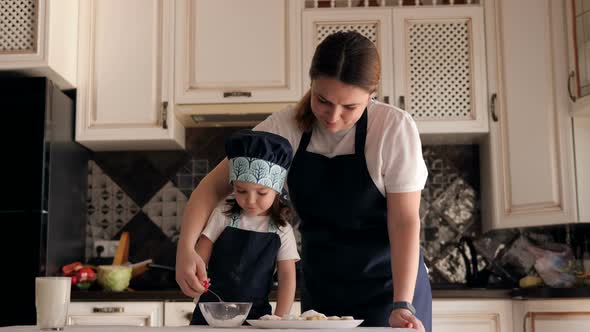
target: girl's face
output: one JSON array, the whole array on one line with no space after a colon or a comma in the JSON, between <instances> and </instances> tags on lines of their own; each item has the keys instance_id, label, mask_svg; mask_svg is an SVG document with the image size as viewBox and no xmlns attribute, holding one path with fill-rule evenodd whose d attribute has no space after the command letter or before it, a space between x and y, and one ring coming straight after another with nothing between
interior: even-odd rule
<instances>
[{"instance_id":1,"label":"girl's face","mask_svg":"<svg viewBox=\"0 0 590 332\"><path fill-rule=\"evenodd\" d=\"M332 133L351 128L361 116L370 99L370 93L360 87L346 84L336 79L326 78L319 78L312 81L311 92L311 108L313 113L320 124L327 130Z\"/></svg>"},{"instance_id":2,"label":"girl's face","mask_svg":"<svg viewBox=\"0 0 590 332\"><path fill-rule=\"evenodd\" d=\"M268 187L248 182L237 180L233 182L235 198L240 207L242 208L245 215L250 217L257 216L268 215L268 211L271 207L275 199L277 192Z\"/></svg>"}]
</instances>

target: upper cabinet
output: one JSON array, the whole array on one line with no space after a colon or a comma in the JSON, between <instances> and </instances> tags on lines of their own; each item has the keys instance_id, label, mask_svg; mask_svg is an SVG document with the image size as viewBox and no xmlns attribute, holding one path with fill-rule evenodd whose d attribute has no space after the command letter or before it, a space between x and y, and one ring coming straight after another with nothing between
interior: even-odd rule
<instances>
[{"instance_id":1,"label":"upper cabinet","mask_svg":"<svg viewBox=\"0 0 590 332\"><path fill-rule=\"evenodd\" d=\"M486 133L488 129L486 68L483 11L483 6L476 3L465 5L450 5L446 4L422 6L407 1L388 8L382 0L379 6L364 8L306 8L303 15L303 73L308 71L315 47L328 35L334 32L354 30L364 35L376 44L380 52L382 68L382 80L377 94L378 99L406 110L413 116L421 134L462 133ZM303 91L309 90L309 77L305 75L303 81ZM364 2L368 5L374 2Z\"/></svg>"},{"instance_id":2,"label":"upper cabinet","mask_svg":"<svg viewBox=\"0 0 590 332\"><path fill-rule=\"evenodd\" d=\"M174 13L174 2L165 0L88 0L80 2L80 12L78 65L78 79L76 140L92 150L151 150L182 149L185 143L184 127L179 123L174 114L175 102L173 97Z\"/></svg>"},{"instance_id":3,"label":"upper cabinet","mask_svg":"<svg viewBox=\"0 0 590 332\"><path fill-rule=\"evenodd\" d=\"M21 72L30 75L49 77L53 81L62 89L68 89L76 87L76 76L78 29L78 12L79 0L16 0L6 1L2 0L0 4L1 17L0 22L0 71L8 70Z\"/></svg>"},{"instance_id":4,"label":"upper cabinet","mask_svg":"<svg viewBox=\"0 0 590 332\"><path fill-rule=\"evenodd\" d=\"M566 0L567 31L568 35L569 57L569 70L567 82L558 82L564 89L567 84L569 97L572 104L572 115L590 115L590 1L584 0Z\"/></svg>"},{"instance_id":5,"label":"upper cabinet","mask_svg":"<svg viewBox=\"0 0 590 332\"><path fill-rule=\"evenodd\" d=\"M456 133L484 133L488 131L486 67L483 10L481 5L469 6L442 6L435 8L400 7L393 10L393 45L394 55L393 59L395 76L394 87L396 105L412 114L421 134Z\"/></svg>"},{"instance_id":6,"label":"upper cabinet","mask_svg":"<svg viewBox=\"0 0 590 332\"><path fill-rule=\"evenodd\" d=\"M303 1L295 0L177 0L176 5L176 61L175 72L176 102L180 104L222 104L276 102L296 102L301 96L300 20ZM257 112L255 107L252 112Z\"/></svg>"},{"instance_id":7,"label":"upper cabinet","mask_svg":"<svg viewBox=\"0 0 590 332\"><path fill-rule=\"evenodd\" d=\"M485 229L537 226L580 221L576 214L576 200L571 119L569 115L569 97L564 86L568 76L565 12L565 2L549 0L486 0L486 33L488 68L488 79L492 109L489 136L482 149L482 215Z\"/></svg>"},{"instance_id":8,"label":"upper cabinet","mask_svg":"<svg viewBox=\"0 0 590 332\"><path fill-rule=\"evenodd\" d=\"M302 50L303 57L302 61L303 65L302 72L304 73L302 90L305 94L310 88L311 82L308 74L314 52L318 44L331 34L340 31L357 31L377 45L382 60L381 77L381 82L377 92L377 99L390 104L392 98L393 82L392 39L391 8L331 8L329 9L306 9L303 14L302 31L303 39Z\"/></svg>"}]
</instances>

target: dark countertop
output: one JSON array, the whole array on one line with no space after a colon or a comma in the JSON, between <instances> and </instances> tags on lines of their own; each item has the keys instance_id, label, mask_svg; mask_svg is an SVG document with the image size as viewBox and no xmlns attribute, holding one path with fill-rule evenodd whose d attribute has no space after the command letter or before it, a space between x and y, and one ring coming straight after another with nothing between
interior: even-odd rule
<instances>
[{"instance_id":1,"label":"dark countertop","mask_svg":"<svg viewBox=\"0 0 590 332\"><path fill-rule=\"evenodd\" d=\"M168 290L166 291L135 291L115 292L93 291L72 291L71 296L71 301L192 301L179 290ZM480 298L499 299L504 298L508 299L512 297L510 289L433 289L433 298L442 299ZM273 290L270 295L271 300L276 298L276 294ZM299 299L298 293L295 299Z\"/></svg>"},{"instance_id":2,"label":"dark countertop","mask_svg":"<svg viewBox=\"0 0 590 332\"><path fill-rule=\"evenodd\" d=\"M433 299L515 299L519 300L532 299L578 298L590 298L590 287L581 287L579 288L540 288L518 289L500 289L466 288L457 288L433 289ZM161 291L135 291L115 292L93 291L72 291L71 296L71 300L75 302L90 301L179 301L187 302L192 300L187 297L179 290L163 290ZM276 298L276 293L274 290L270 295L271 300ZM296 293L296 300L300 296Z\"/></svg>"}]
</instances>

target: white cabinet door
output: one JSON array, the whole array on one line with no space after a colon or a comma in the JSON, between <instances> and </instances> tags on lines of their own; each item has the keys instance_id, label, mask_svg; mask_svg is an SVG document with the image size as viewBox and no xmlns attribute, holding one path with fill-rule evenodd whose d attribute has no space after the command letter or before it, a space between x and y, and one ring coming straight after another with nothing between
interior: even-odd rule
<instances>
[{"instance_id":1,"label":"white cabinet door","mask_svg":"<svg viewBox=\"0 0 590 332\"><path fill-rule=\"evenodd\" d=\"M544 0L490 0L485 2L489 86L495 108L490 126L489 140L482 147L482 213L485 229L535 226L576 222L571 123L567 92L562 83L567 81L567 64L564 3L560 1Z\"/></svg>"},{"instance_id":2,"label":"white cabinet door","mask_svg":"<svg viewBox=\"0 0 590 332\"><path fill-rule=\"evenodd\" d=\"M526 301L515 301L514 306L514 331L535 332L552 332L556 331L579 332L587 332L590 328L590 303L586 300L530 300Z\"/></svg>"},{"instance_id":3,"label":"white cabinet door","mask_svg":"<svg viewBox=\"0 0 590 332\"><path fill-rule=\"evenodd\" d=\"M512 300L435 300L433 302L433 331L440 332L512 332Z\"/></svg>"},{"instance_id":4,"label":"white cabinet door","mask_svg":"<svg viewBox=\"0 0 590 332\"><path fill-rule=\"evenodd\" d=\"M381 73L381 83L377 93L377 98L387 103L392 103L393 79L393 65L391 52L392 48L392 36L391 9L387 8L356 9L344 8L336 9L307 9L303 11L302 28L302 51L303 55L302 64L303 80L302 90L304 94L309 90L311 82L308 73L310 68L313 55L318 44L331 34L340 31L357 31L372 41L376 45L380 55L382 64Z\"/></svg>"},{"instance_id":5,"label":"white cabinet door","mask_svg":"<svg viewBox=\"0 0 590 332\"><path fill-rule=\"evenodd\" d=\"M577 117L573 119L573 124L575 148L576 177L577 191L578 221L585 223L590 223L590 117Z\"/></svg>"},{"instance_id":6,"label":"white cabinet door","mask_svg":"<svg viewBox=\"0 0 590 332\"><path fill-rule=\"evenodd\" d=\"M480 4L471 6L443 7L430 9L424 8L400 7L393 8L393 38L395 85L395 104L410 113L416 121L420 134L457 133L488 133L487 95L483 8Z\"/></svg>"},{"instance_id":7,"label":"white cabinet door","mask_svg":"<svg viewBox=\"0 0 590 332\"><path fill-rule=\"evenodd\" d=\"M67 325L74 326L97 326L112 325L135 326L157 327L162 326L163 316L163 302L71 302L69 306Z\"/></svg>"},{"instance_id":8,"label":"white cabinet door","mask_svg":"<svg viewBox=\"0 0 590 332\"><path fill-rule=\"evenodd\" d=\"M178 0L177 4L176 31L176 90L177 102L183 104L230 103L276 102L297 101L300 97L301 76L300 63L300 23L303 0Z\"/></svg>"},{"instance_id":9,"label":"white cabinet door","mask_svg":"<svg viewBox=\"0 0 590 332\"><path fill-rule=\"evenodd\" d=\"M559 82L564 89L567 87L572 106L571 113L575 116L590 116L590 25L587 23L590 18L590 1L566 0L567 31L568 37L569 63L568 82Z\"/></svg>"},{"instance_id":10,"label":"white cabinet door","mask_svg":"<svg viewBox=\"0 0 590 332\"><path fill-rule=\"evenodd\" d=\"M110 0L89 0L80 2L80 30L76 136L77 141L93 150L128 150L133 149L144 150L181 149L184 145L184 129L174 116L174 101L172 97L173 39L174 5L173 1L157 0L130 0L126 1Z\"/></svg>"},{"instance_id":11,"label":"white cabinet door","mask_svg":"<svg viewBox=\"0 0 590 332\"><path fill-rule=\"evenodd\" d=\"M164 302L164 326L189 326L196 305L192 302Z\"/></svg>"},{"instance_id":12,"label":"white cabinet door","mask_svg":"<svg viewBox=\"0 0 590 332\"><path fill-rule=\"evenodd\" d=\"M78 38L78 12L79 0L13 0L11 1L2 1L2 18L0 22L0 30L2 34L0 41L0 71L7 70L16 71L35 76L47 76L62 89L70 89L76 87L77 44Z\"/></svg>"}]
</instances>

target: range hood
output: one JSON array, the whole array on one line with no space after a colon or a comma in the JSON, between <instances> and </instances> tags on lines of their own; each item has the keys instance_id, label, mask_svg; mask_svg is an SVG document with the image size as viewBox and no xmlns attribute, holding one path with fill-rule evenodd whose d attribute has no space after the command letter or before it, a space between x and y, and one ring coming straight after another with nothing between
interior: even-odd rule
<instances>
[{"instance_id":1,"label":"range hood","mask_svg":"<svg viewBox=\"0 0 590 332\"><path fill-rule=\"evenodd\" d=\"M175 107L175 115L185 128L194 127L253 127L268 117L270 114L295 105L295 103L237 103L231 104L177 104Z\"/></svg>"}]
</instances>

